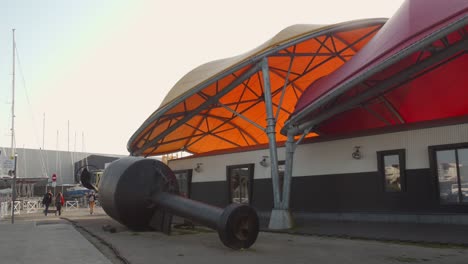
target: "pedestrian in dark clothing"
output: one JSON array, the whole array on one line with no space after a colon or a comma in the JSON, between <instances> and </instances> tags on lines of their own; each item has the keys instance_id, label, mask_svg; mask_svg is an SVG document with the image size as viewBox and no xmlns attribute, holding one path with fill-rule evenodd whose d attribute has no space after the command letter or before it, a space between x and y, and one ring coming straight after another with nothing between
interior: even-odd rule
<instances>
[{"instance_id":1,"label":"pedestrian in dark clothing","mask_svg":"<svg viewBox=\"0 0 468 264\"><path fill-rule=\"evenodd\" d=\"M49 207L52 202L53 195L51 191L49 190L44 196L42 202L42 203L45 207L44 213L47 217Z\"/></svg>"},{"instance_id":2,"label":"pedestrian in dark clothing","mask_svg":"<svg viewBox=\"0 0 468 264\"><path fill-rule=\"evenodd\" d=\"M61 215L61 211L62 207L64 204L64 198L61 192L59 192L55 198L55 202L56 210L55 214L56 216L58 212L59 217Z\"/></svg>"}]
</instances>

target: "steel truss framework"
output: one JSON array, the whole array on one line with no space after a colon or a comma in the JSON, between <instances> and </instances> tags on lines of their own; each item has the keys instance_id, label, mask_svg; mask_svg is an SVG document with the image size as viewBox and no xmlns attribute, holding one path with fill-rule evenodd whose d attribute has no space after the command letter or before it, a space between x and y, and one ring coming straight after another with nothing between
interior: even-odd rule
<instances>
[{"instance_id":1,"label":"steel truss framework","mask_svg":"<svg viewBox=\"0 0 468 264\"><path fill-rule=\"evenodd\" d=\"M321 128L325 126L341 113L355 110L359 108L363 109L370 114L387 126L407 123L399 111L387 98L390 93L406 84L459 58L466 55L468 46L467 19L465 19L417 43L410 48L402 52L387 62L364 74L365 76L340 88L340 91L334 91L334 95L311 105L306 111L288 121L287 126L283 127L282 133L301 134L305 131L320 131L325 134ZM377 105L382 106L389 114L385 115L373 110Z\"/></svg>"}]
</instances>

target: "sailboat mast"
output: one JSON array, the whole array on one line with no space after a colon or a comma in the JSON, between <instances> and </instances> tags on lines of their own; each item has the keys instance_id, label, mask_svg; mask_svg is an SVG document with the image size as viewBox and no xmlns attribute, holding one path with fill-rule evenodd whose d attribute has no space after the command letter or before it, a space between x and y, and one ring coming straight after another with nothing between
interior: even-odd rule
<instances>
[{"instance_id":1,"label":"sailboat mast","mask_svg":"<svg viewBox=\"0 0 468 264\"><path fill-rule=\"evenodd\" d=\"M45 111L43 114L43 134L42 145L42 149L45 150Z\"/></svg>"},{"instance_id":2,"label":"sailboat mast","mask_svg":"<svg viewBox=\"0 0 468 264\"><path fill-rule=\"evenodd\" d=\"M12 91L12 123L11 134L12 132L11 139L11 155L12 159L14 156L14 172L12 182L12 194L11 199L12 197L11 216L11 223L14 224L14 216L16 196L16 177L17 173L16 171L17 167L16 162L17 164L17 158L14 147L15 145L14 139L15 135L14 124L15 113L14 115L15 90L15 49L16 51L15 42L15 29L12 29L13 39L13 58Z\"/></svg>"},{"instance_id":3,"label":"sailboat mast","mask_svg":"<svg viewBox=\"0 0 468 264\"><path fill-rule=\"evenodd\" d=\"M14 126L15 122L15 59L16 55L15 53L16 49L15 38L15 29L12 29L13 39L13 61L12 66L13 64L12 75L12 110L11 108L12 116L11 136L11 156L12 158L15 154L15 149L14 151L15 143L15 131Z\"/></svg>"},{"instance_id":4,"label":"sailboat mast","mask_svg":"<svg viewBox=\"0 0 468 264\"><path fill-rule=\"evenodd\" d=\"M70 149L70 122L68 119L67 126L67 150L69 153Z\"/></svg>"}]
</instances>

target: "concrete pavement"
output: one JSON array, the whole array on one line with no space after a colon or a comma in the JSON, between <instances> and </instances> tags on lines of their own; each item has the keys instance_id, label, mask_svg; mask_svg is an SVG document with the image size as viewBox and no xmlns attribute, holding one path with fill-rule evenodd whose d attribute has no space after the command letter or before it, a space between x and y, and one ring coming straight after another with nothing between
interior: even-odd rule
<instances>
[{"instance_id":1,"label":"concrete pavement","mask_svg":"<svg viewBox=\"0 0 468 264\"><path fill-rule=\"evenodd\" d=\"M94 216L83 209L64 213L61 218L53 216L45 217L41 214L17 216L15 225L10 225L7 218L0 225L1 242L0 255L3 263L183 263L224 263L253 263L258 264L269 263L418 263L467 263L468 255L468 248L449 245L408 243L393 243L368 240L350 239L322 236L310 236L261 232L254 246L248 250L234 251L223 246L218 237L217 233L205 228L198 228L194 230L186 230L176 229L170 237L156 232L133 232L111 219L99 209ZM111 225L116 228L115 234L102 230L102 225Z\"/></svg>"},{"instance_id":2,"label":"concrete pavement","mask_svg":"<svg viewBox=\"0 0 468 264\"><path fill-rule=\"evenodd\" d=\"M46 224L42 225L29 221L27 222L18 222L13 225L9 224L4 224L0 225L0 255L1 263L66 263L71 264L88 263L111 264L108 258L104 255L69 224Z\"/></svg>"}]
</instances>

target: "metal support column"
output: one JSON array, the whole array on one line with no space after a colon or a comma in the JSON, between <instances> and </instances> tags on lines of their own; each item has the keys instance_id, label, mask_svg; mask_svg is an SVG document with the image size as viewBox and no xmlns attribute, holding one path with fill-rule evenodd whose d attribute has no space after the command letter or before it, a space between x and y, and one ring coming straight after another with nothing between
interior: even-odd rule
<instances>
[{"instance_id":1,"label":"metal support column","mask_svg":"<svg viewBox=\"0 0 468 264\"><path fill-rule=\"evenodd\" d=\"M272 103L270 81L268 62L268 58L264 57L260 63L262 68L264 96L267 116L267 126L266 131L269 141L270 160L270 164L274 201L274 207L270 216L269 229L287 229L292 227L286 216L290 216L289 210L282 209L280 195L278 169L278 162L276 140L276 120L274 116Z\"/></svg>"},{"instance_id":2,"label":"metal support column","mask_svg":"<svg viewBox=\"0 0 468 264\"><path fill-rule=\"evenodd\" d=\"M272 229L283 230L293 228L294 224L293 218L289 209L290 201L290 189L291 187L292 175L293 157L296 146L294 139L294 135L290 134L286 143L286 154L285 169L283 181L282 200L279 208L275 207L272 211L270 219L269 228Z\"/></svg>"},{"instance_id":3,"label":"metal support column","mask_svg":"<svg viewBox=\"0 0 468 264\"><path fill-rule=\"evenodd\" d=\"M295 140L294 142L294 137L292 134L288 134L288 136L285 148L286 153L285 168L283 183L283 196L281 207L282 208L286 210L289 210L290 202L290 193L292 178L293 158L296 147Z\"/></svg>"},{"instance_id":4,"label":"metal support column","mask_svg":"<svg viewBox=\"0 0 468 264\"><path fill-rule=\"evenodd\" d=\"M269 146L271 166L271 174L273 187L274 201L274 207L279 209L280 203L280 197L278 179L278 167L275 129L276 123L273 113L270 82L269 72L268 65L268 60L266 57L261 60L261 65L263 77L263 83L265 103L267 116L267 125L266 132L268 136L269 142Z\"/></svg>"}]
</instances>

